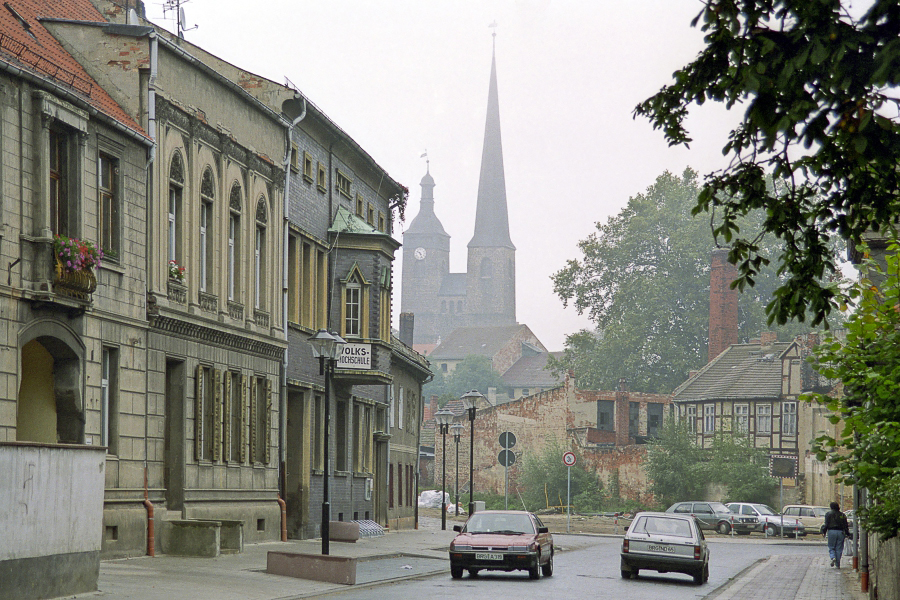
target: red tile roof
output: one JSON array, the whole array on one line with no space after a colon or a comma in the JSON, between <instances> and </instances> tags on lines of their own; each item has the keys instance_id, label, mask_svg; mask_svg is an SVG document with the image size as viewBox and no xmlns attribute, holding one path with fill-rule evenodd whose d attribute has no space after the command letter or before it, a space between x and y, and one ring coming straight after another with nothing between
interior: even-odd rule
<instances>
[{"instance_id":1,"label":"red tile roof","mask_svg":"<svg viewBox=\"0 0 900 600\"><path fill-rule=\"evenodd\" d=\"M0 8L0 60L67 89L101 112L129 129L146 137L143 128L129 116L63 47L41 23L42 18L99 23L107 23L105 19L89 0L7 0Z\"/></svg>"}]
</instances>

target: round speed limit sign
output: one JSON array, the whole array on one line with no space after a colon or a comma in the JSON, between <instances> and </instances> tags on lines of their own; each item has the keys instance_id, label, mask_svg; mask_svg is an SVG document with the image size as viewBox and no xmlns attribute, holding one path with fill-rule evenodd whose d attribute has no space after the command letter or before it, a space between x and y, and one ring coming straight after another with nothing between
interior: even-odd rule
<instances>
[{"instance_id":1,"label":"round speed limit sign","mask_svg":"<svg viewBox=\"0 0 900 600\"><path fill-rule=\"evenodd\" d=\"M576 455L572 452L565 452L563 456L563 462L566 467L573 467L576 463Z\"/></svg>"}]
</instances>

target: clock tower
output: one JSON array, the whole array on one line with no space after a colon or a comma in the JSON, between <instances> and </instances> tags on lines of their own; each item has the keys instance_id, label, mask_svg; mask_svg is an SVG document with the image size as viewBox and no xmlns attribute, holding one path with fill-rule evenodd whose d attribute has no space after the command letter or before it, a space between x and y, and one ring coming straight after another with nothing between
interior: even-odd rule
<instances>
[{"instance_id":1,"label":"clock tower","mask_svg":"<svg viewBox=\"0 0 900 600\"><path fill-rule=\"evenodd\" d=\"M434 180L428 170L421 181L421 198L419 211L403 235L403 281L401 295L401 312L415 313L414 343L435 344L443 328L439 295L442 283L449 272L450 237L445 231L434 210Z\"/></svg>"}]
</instances>

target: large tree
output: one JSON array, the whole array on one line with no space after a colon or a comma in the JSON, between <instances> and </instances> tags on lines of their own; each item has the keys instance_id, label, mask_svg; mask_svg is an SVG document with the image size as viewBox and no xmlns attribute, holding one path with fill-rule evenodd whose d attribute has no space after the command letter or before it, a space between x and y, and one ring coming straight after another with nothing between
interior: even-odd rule
<instances>
[{"instance_id":1,"label":"large tree","mask_svg":"<svg viewBox=\"0 0 900 600\"><path fill-rule=\"evenodd\" d=\"M685 380L690 370L702 367L707 360L710 258L715 245L708 221L691 216L701 186L696 173L688 168L680 177L664 172L645 192L632 197L621 212L596 226L596 231L578 244L583 257L567 261L566 267L553 275L554 288L565 304L571 302L579 313L588 313L597 331L580 331L567 337L565 357L552 363L556 368L574 368L579 387L614 389L619 378L626 377L632 390L666 393ZM739 296L739 327L744 340L766 329L765 306L781 282L772 267L761 269L753 286ZM788 339L805 328L795 322L779 328L782 339ZM761 210L739 221L744 228L760 227ZM774 242L774 236L768 236L760 244Z\"/></svg>"},{"instance_id":2,"label":"large tree","mask_svg":"<svg viewBox=\"0 0 900 600\"><path fill-rule=\"evenodd\" d=\"M423 396L427 399L433 396L438 396L441 407L449 400L459 398L468 391L477 390L486 395L489 388L496 388L498 392L505 392L507 387L501 376L492 367L491 359L485 356L477 355L468 355L456 365L454 369L446 374L436 370L434 379L423 388Z\"/></svg>"},{"instance_id":3,"label":"large tree","mask_svg":"<svg viewBox=\"0 0 900 600\"><path fill-rule=\"evenodd\" d=\"M743 109L743 118L724 142L723 152L731 158L730 166L707 176L693 211L715 213L715 234L731 248L729 258L740 270L739 286L746 287L770 259L786 276L767 307L768 318L778 322L809 318L815 326L844 301L840 290L828 280L837 266L827 247L836 235L854 246L868 230L879 230L894 222L900 212L900 122L894 86L900 83L900 4L895 0L873 0L862 16L851 14L850 2L831 0L706 0L693 24L702 23L706 46L694 61L674 74L674 82L636 107L635 114L648 117L673 145L692 141L683 124L691 105L713 100ZM739 231L737 220L755 209L763 209L766 217L760 231ZM765 252L757 235L769 231L783 242L774 255ZM765 184L768 174L787 183L774 189Z\"/></svg>"}]
</instances>

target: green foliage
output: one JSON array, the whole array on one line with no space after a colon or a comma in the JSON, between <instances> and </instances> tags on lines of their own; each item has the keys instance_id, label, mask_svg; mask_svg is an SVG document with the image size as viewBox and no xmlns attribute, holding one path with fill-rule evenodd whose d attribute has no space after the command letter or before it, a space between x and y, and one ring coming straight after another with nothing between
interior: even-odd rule
<instances>
[{"instance_id":1,"label":"green foliage","mask_svg":"<svg viewBox=\"0 0 900 600\"><path fill-rule=\"evenodd\" d=\"M701 22L706 46L693 62L674 74L674 82L637 106L634 113L648 118L672 145L692 141L683 124L691 104L714 100L730 108L740 103L743 119L728 137L722 152L733 159L726 169L707 175L693 211L714 214L713 233L730 247L729 260L739 268L738 287L752 286L761 269L771 261L784 276L766 310L771 322L810 319L813 326L823 322L843 304L843 294L831 279L836 275L836 262L828 246L838 236L854 247L868 230L879 230L894 221L900 212L900 124L892 88L900 82L900 7L895 0L873 0L864 16L856 18L843 8L841 0L745 0L708 0L693 24ZM756 231L742 232L738 221L753 210L764 210L763 229L782 242L774 255L761 246ZM787 183L774 189L766 185L767 173Z\"/></svg>"},{"instance_id":2,"label":"green foliage","mask_svg":"<svg viewBox=\"0 0 900 600\"><path fill-rule=\"evenodd\" d=\"M439 405L443 406L447 401L460 398L464 394L472 390L477 390L486 395L489 388L496 388L500 394L508 388L500 375L493 369L490 358L478 355L469 355L457 364L454 370L445 374L439 371L435 373L434 379L423 387L423 397L427 399L434 395L439 396Z\"/></svg>"},{"instance_id":3,"label":"green foliage","mask_svg":"<svg viewBox=\"0 0 900 600\"><path fill-rule=\"evenodd\" d=\"M707 456L705 467L708 472L708 480L722 484L726 487L726 501L769 503L778 485L777 479L769 475L769 453L767 449L753 447L750 442L751 438L745 435L719 434L714 439Z\"/></svg>"},{"instance_id":4,"label":"green foliage","mask_svg":"<svg viewBox=\"0 0 900 600\"><path fill-rule=\"evenodd\" d=\"M651 483L651 490L660 504L667 507L675 502L704 498L708 484L723 484L726 489L726 501L735 501L769 503L778 481L768 474L768 450L760 448L753 448L747 435L718 434L714 439L710 448L703 449L696 445L696 436L688 430L684 424L674 419L667 419L660 431L660 435L650 443L646 467Z\"/></svg>"},{"instance_id":5,"label":"green foliage","mask_svg":"<svg viewBox=\"0 0 900 600\"><path fill-rule=\"evenodd\" d=\"M675 502L702 498L708 483L708 472L703 461L705 452L695 444L695 435L691 433L682 422L669 418L660 429L658 437L649 443L647 459L645 466L651 485L651 491L660 504L667 507Z\"/></svg>"},{"instance_id":6,"label":"green foliage","mask_svg":"<svg viewBox=\"0 0 900 600\"><path fill-rule=\"evenodd\" d=\"M632 390L667 394L686 379L688 372L707 363L709 308L709 279L711 252L715 246L708 222L691 215L701 187L695 172L687 168L680 178L666 171L643 193L630 198L626 207L617 215L596 226L597 231L578 243L583 258L568 261L565 268L553 275L554 290L567 305L570 301L580 313L588 313L599 333L583 330L567 337L564 357L549 362L557 374L564 369L574 369L579 387L591 389L614 389L620 377L626 377ZM783 282L772 267L765 267L754 278L755 287L746 289L739 297L739 325L742 338L753 337L766 329L765 305ZM795 321L777 329L783 341L809 330ZM745 231L760 231L762 224L761 210L740 220ZM764 236L759 243L773 252L774 236Z\"/></svg>"},{"instance_id":7,"label":"green foliage","mask_svg":"<svg viewBox=\"0 0 900 600\"><path fill-rule=\"evenodd\" d=\"M846 339L842 342L832 338L819 346L810 360L820 373L843 384L842 395L809 394L806 398L825 406L832 414L831 423L842 422L843 427L837 436L823 435L816 440L818 459L829 461L835 474L845 483L867 488L872 506L860 508L861 523L886 539L900 534L900 303L900 246L895 241L889 246L884 270L871 260L862 266L860 281L848 293L856 302L856 310L846 325Z\"/></svg>"},{"instance_id":8,"label":"green foliage","mask_svg":"<svg viewBox=\"0 0 900 600\"><path fill-rule=\"evenodd\" d=\"M567 469L562 462L562 456L567 449L555 438L550 438L541 451L523 453L522 471L518 481L522 496L529 510L536 511L552 506L564 505L567 497ZM581 461L577 461L575 466L571 468L571 496L573 500L580 497L580 506L592 507L588 510L599 510L593 507L601 506L603 500L602 488L595 475L587 472L581 465Z\"/></svg>"}]
</instances>

